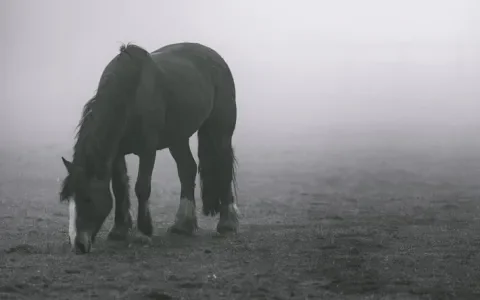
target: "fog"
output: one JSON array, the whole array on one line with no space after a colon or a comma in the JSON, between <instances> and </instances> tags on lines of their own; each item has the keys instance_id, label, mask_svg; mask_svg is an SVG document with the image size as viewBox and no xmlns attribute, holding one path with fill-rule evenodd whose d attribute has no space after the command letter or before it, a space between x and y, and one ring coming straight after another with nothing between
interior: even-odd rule
<instances>
[{"instance_id":1,"label":"fog","mask_svg":"<svg viewBox=\"0 0 480 300\"><path fill-rule=\"evenodd\" d=\"M480 5L477 1L406 0L400 1L375 0L301 1L206 1L121 1L117 0L55 1L2 0L1 5L1 125L0 141L4 144L21 143L59 143L71 146L83 104L94 94L100 75L106 65L117 53L121 43L133 42L151 51L167 44L184 41L199 42L216 49L230 65L237 85L238 118L236 138L237 147L276 145L316 146L341 139L367 143L374 141L410 143L428 140L441 141L444 145L472 141L480 125L478 115L480 111Z\"/></svg>"}]
</instances>

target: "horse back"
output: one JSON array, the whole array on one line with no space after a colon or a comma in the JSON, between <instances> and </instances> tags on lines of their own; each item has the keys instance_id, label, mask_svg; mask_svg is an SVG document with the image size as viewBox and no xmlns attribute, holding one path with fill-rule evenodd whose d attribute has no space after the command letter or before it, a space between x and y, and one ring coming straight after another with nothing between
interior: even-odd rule
<instances>
[{"instance_id":1,"label":"horse back","mask_svg":"<svg viewBox=\"0 0 480 300\"><path fill-rule=\"evenodd\" d=\"M157 66L161 75L159 78L158 87L162 92L162 96L167 102L166 125L166 132L171 140L188 138L195 133L202 124L209 116L214 106L216 87L220 84L218 80L223 69L228 68L222 58L213 50L203 45L191 43L182 43L165 46L151 53L152 59Z\"/></svg>"}]
</instances>

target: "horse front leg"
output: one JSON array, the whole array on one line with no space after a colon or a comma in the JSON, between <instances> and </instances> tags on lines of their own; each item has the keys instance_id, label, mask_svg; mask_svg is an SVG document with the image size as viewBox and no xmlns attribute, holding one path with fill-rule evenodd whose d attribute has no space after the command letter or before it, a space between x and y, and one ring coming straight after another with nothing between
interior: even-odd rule
<instances>
[{"instance_id":1,"label":"horse front leg","mask_svg":"<svg viewBox=\"0 0 480 300\"><path fill-rule=\"evenodd\" d=\"M152 219L149 204L149 200L151 193L151 184L152 174L155 162L156 154L156 149L152 147L140 155L139 156L139 166L137 180L135 186L135 192L138 199L138 206L137 227L139 231L147 237L151 237L153 233Z\"/></svg>"},{"instance_id":2,"label":"horse front leg","mask_svg":"<svg viewBox=\"0 0 480 300\"><path fill-rule=\"evenodd\" d=\"M196 174L197 172L197 165L191 152L188 139L186 140L175 144L170 147L169 150L177 165L177 170L181 185L180 202L176 215L174 224L169 228L169 232L179 234L191 235L195 231L198 229L198 224L196 214L196 208L194 194Z\"/></svg>"},{"instance_id":3,"label":"horse front leg","mask_svg":"<svg viewBox=\"0 0 480 300\"><path fill-rule=\"evenodd\" d=\"M125 157L124 155L119 155L115 160L112 169L112 188L115 199L115 210L114 225L108 235L108 239L113 240L125 240L129 232L133 227L133 223L130 208L129 185L129 181L126 164Z\"/></svg>"}]
</instances>

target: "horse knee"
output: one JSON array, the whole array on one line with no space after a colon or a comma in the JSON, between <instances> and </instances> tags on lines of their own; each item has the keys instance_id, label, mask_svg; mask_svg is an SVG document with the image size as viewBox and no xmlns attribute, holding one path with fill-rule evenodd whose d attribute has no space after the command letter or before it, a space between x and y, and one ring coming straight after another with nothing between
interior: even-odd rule
<instances>
[{"instance_id":1,"label":"horse knee","mask_svg":"<svg viewBox=\"0 0 480 300\"><path fill-rule=\"evenodd\" d=\"M149 181L140 179L139 181L138 179L135 185L135 192L137 197L139 201L146 201L149 199L151 192L151 184Z\"/></svg>"}]
</instances>

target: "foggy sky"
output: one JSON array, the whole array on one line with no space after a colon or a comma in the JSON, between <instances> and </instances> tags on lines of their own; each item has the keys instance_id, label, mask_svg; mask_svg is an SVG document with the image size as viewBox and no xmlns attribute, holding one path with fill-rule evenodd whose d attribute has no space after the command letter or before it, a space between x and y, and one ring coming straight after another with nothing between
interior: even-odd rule
<instances>
[{"instance_id":1,"label":"foggy sky","mask_svg":"<svg viewBox=\"0 0 480 300\"><path fill-rule=\"evenodd\" d=\"M20 0L1 0L1 102L0 117L1 127L0 140L20 140L29 138L58 140L70 143L84 103L93 96L101 73L106 65L117 53L121 43L132 42L152 51L166 44L185 41L200 42L217 50L230 65L237 85L238 119L238 136L265 134L272 128L291 133L300 132L304 134L316 128L352 128L359 126L406 128L413 131L441 126L479 128L480 96L480 1L403 0L279 1L206 1L141 1L97 0L77 1L51 0L38 1Z\"/></svg>"}]
</instances>

